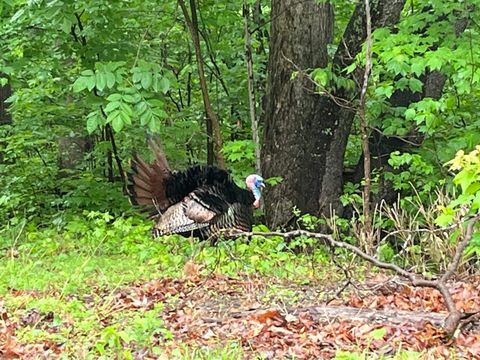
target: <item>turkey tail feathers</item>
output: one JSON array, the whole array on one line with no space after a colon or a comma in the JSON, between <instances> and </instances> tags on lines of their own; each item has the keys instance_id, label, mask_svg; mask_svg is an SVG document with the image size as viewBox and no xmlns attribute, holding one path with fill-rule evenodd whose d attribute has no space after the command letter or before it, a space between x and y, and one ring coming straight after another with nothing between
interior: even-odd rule
<instances>
[{"instance_id":1,"label":"turkey tail feathers","mask_svg":"<svg viewBox=\"0 0 480 360\"><path fill-rule=\"evenodd\" d=\"M171 205L167 195L167 181L172 175L165 155L158 144L152 141L148 141L155 153L156 160L151 164L146 163L141 157L135 154L131 162L131 167L132 171L129 175L129 184L127 189L130 200L133 205L147 205L154 206L158 211L163 211Z\"/></svg>"},{"instance_id":2,"label":"turkey tail feathers","mask_svg":"<svg viewBox=\"0 0 480 360\"><path fill-rule=\"evenodd\" d=\"M148 141L150 147L153 151L155 155L156 159L156 160L153 165L157 173L163 173L165 177L168 177L171 173L171 171L165 154L158 141L155 141L151 139Z\"/></svg>"}]
</instances>

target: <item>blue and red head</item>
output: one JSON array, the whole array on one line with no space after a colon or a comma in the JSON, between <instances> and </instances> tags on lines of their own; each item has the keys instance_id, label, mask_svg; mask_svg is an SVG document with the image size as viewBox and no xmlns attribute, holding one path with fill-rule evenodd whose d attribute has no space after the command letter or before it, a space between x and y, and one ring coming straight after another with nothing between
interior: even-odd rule
<instances>
[{"instance_id":1,"label":"blue and red head","mask_svg":"<svg viewBox=\"0 0 480 360\"><path fill-rule=\"evenodd\" d=\"M253 175L249 175L246 179L246 184L247 188L251 190L255 198L255 201L253 205L257 209L260 205L261 192L261 188L265 187L264 179L260 176L256 174L251 174Z\"/></svg>"}]
</instances>

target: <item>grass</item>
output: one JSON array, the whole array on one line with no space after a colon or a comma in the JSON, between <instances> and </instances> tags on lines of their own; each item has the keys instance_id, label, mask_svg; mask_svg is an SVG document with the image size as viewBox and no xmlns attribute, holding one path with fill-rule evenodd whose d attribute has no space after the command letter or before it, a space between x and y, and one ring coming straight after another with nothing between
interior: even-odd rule
<instances>
[{"instance_id":1,"label":"grass","mask_svg":"<svg viewBox=\"0 0 480 360\"><path fill-rule=\"evenodd\" d=\"M47 342L62 344L62 354L67 354L66 358L74 354L80 358L133 358L135 352L145 348L154 353L163 352L158 344L171 342L171 335L165 327L159 313L162 309L162 303L148 311L124 310L111 315L110 300L117 291L132 284L162 278L178 278L184 275L184 265L191 260L198 265L203 274L220 273L234 277L240 273L289 280L312 280L321 278L328 272L324 266L325 272L315 270L311 262L328 263L328 256L321 250L307 256L301 256L291 251L281 238L266 239L254 238L249 242L242 240L223 242L215 246L190 239L173 236L155 240L150 237L150 224L136 218L120 219L113 220L108 214L88 213L85 217L72 219L65 227L59 229L52 226L43 228L25 227L4 230L0 235L0 246L6 255L0 259L0 297L11 320L24 325L18 327L15 334L18 345ZM224 359L241 357L242 348L235 343L221 348L191 348L185 344L178 344L175 351L182 358ZM264 296L291 296L287 291L281 292L273 283ZM47 321L48 313L52 318Z\"/></svg>"}]
</instances>

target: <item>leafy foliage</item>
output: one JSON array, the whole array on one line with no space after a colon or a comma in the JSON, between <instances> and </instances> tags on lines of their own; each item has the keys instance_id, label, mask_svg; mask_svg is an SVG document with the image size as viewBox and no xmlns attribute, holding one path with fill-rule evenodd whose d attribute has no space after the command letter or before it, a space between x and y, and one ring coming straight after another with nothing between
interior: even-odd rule
<instances>
[{"instance_id":1,"label":"leafy foliage","mask_svg":"<svg viewBox=\"0 0 480 360\"><path fill-rule=\"evenodd\" d=\"M456 172L453 183L461 188L458 196L440 209L442 213L436 218L436 223L441 226L446 226L455 221L461 221L465 218L478 215L480 208L480 145L477 145L473 151L466 153L461 149L452 160L446 164L450 166L450 170ZM480 254L480 234L478 230L474 234L470 243L466 251L467 254ZM454 233L452 237L456 240L458 233Z\"/></svg>"},{"instance_id":2,"label":"leafy foliage","mask_svg":"<svg viewBox=\"0 0 480 360\"><path fill-rule=\"evenodd\" d=\"M5 3L0 20L2 35L0 70L3 84L10 83L15 91L8 101L14 121L12 126L1 127L0 170L2 177L0 184L5 191L1 198L0 221L9 221L17 216L40 219L69 210L80 212L84 209L105 211L112 208L116 215L126 209L121 193L121 184L110 185L112 181L120 179L119 161L125 167L134 149L145 153L145 134L159 134L174 167L205 161L207 139L200 91L187 30L184 25L183 17L175 1L158 4L152 2L135 1L112 6L108 1L50 2L11 1ZM248 112L243 49L242 18L235 3L202 2L199 7L202 42L215 109L221 117L224 136L232 139L230 148L225 150L234 169L233 174L237 179L253 170L254 159L248 124L243 124ZM65 169L60 165L62 159L58 143L62 137L87 139L92 145L71 168ZM253 38L255 65L258 70L264 69L266 55L263 44L266 31ZM218 12L222 12L222 21L217 19ZM109 125L115 133L109 134Z\"/></svg>"}]
</instances>

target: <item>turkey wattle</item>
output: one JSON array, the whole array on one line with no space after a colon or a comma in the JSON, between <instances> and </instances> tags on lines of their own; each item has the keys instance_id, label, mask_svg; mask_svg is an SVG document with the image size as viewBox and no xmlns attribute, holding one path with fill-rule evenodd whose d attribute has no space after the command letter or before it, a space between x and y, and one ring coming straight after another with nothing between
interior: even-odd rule
<instances>
[{"instance_id":1,"label":"turkey wattle","mask_svg":"<svg viewBox=\"0 0 480 360\"><path fill-rule=\"evenodd\" d=\"M132 170L129 179L128 194L133 205L150 206L152 215L156 221L152 231L154 237L171 234L191 235L205 239L217 236L223 229L235 229L243 231L250 231L253 219L253 207L259 207L261 188L265 186L263 178L256 174L250 175L245 179L248 190L238 187L232 180L227 171L211 166L193 166L183 171L170 171L165 155L158 147L154 147L156 158L152 164L148 164L140 157L134 156L131 166Z\"/></svg>"}]
</instances>

